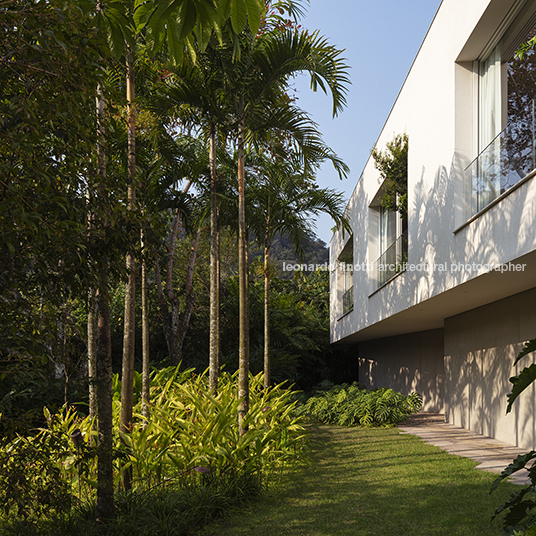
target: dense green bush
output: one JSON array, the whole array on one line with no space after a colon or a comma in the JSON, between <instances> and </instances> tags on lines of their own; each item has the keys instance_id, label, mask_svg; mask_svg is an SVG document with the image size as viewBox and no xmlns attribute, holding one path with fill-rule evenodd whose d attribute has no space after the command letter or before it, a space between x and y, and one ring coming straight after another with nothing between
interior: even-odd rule
<instances>
[{"instance_id":1,"label":"dense green bush","mask_svg":"<svg viewBox=\"0 0 536 536\"><path fill-rule=\"evenodd\" d=\"M368 390L360 388L357 383L332 386L329 390L319 392L300 405L297 410L299 415L304 415L314 421L326 424L335 424L343 426L352 426L361 425L366 426L398 424L414 413L418 412L422 405L422 396L416 393L406 396L387 388Z\"/></svg>"},{"instance_id":2,"label":"dense green bush","mask_svg":"<svg viewBox=\"0 0 536 536\"><path fill-rule=\"evenodd\" d=\"M2 504L3 514L7 516L11 514L22 520L33 522L47 516L59 513L70 508L74 497L71 484L67 479L63 477L61 465L55 462L58 456L64 457L65 445L60 441L34 441L20 437L13 441L0 455L0 504Z\"/></svg>"},{"instance_id":3,"label":"dense green bush","mask_svg":"<svg viewBox=\"0 0 536 536\"><path fill-rule=\"evenodd\" d=\"M291 416L294 405L291 401L292 392L279 386L264 391L262 375L250 376L250 404L248 413L243 424L249 430L243 437L238 434L237 418L239 401L236 390L238 372L234 374L221 373L217 395L213 396L210 392L206 375L194 375L191 370L181 373L172 367L160 371L153 377L151 397L152 402L151 418L145 427L141 426L141 400L137 404L139 423L129 436L121 436L126 445L124 463L132 466L134 478L142 486L159 484L164 478L178 478L188 482L188 476L180 477L182 473L195 466L209 467L212 474L226 475L230 472L255 473L261 481L265 476L300 455L305 441L305 435L299 419ZM118 399L114 407L115 418L119 419L119 406ZM114 389L119 399L120 387L118 383ZM117 448L121 449L121 442L117 436Z\"/></svg>"},{"instance_id":4,"label":"dense green bush","mask_svg":"<svg viewBox=\"0 0 536 536\"><path fill-rule=\"evenodd\" d=\"M135 376L135 424L131 434L119 435L120 398L121 386L117 376L114 381L114 465L116 486L127 467L132 469L134 490L122 499L118 499L119 511L113 534L183 534L212 517L256 494L273 474L287 464L300 461L307 438L299 418L292 415L295 404L291 401L292 393L280 386L264 389L261 375L250 377L250 408L244 423L249 429L242 437L238 432L237 375L221 374L217 396L210 393L207 376L171 367L153 373L151 388L151 415L147 424L142 420L140 395L141 377ZM96 483L96 457L90 439L96 435L92 421L77 415L73 407L66 407L54 414L44 409L47 426L33 435L0 444L0 503L3 509L0 527L6 534L93 534L91 510L94 504ZM77 429L82 432L85 441L76 449L70 439Z\"/></svg>"}]
</instances>

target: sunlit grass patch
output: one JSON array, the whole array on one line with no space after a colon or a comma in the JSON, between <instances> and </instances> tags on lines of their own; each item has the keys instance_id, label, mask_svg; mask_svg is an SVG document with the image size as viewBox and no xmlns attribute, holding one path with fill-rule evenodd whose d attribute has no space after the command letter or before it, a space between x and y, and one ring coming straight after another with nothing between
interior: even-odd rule
<instances>
[{"instance_id":1,"label":"sunlit grass patch","mask_svg":"<svg viewBox=\"0 0 536 536\"><path fill-rule=\"evenodd\" d=\"M277 492L261 499L261 504L223 521L215 528L211 528L202 534L224 536L278 536L282 534L317 536L323 535L372 536L498 536L501 532L499 521L489 522L497 504L506 498L517 487L509 483L490 497L489 490L496 475L475 469L476 462L449 454L413 436L399 433L396 428L345 428L334 426L311 426L311 464L306 468L298 468L285 478Z\"/></svg>"}]
</instances>

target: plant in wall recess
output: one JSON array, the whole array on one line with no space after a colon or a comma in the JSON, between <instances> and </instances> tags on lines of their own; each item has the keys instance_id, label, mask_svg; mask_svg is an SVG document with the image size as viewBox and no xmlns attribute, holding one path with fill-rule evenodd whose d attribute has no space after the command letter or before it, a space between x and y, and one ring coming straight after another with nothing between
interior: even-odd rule
<instances>
[{"instance_id":1,"label":"plant in wall recess","mask_svg":"<svg viewBox=\"0 0 536 536\"><path fill-rule=\"evenodd\" d=\"M392 211L398 211L401 217L406 221L408 210L407 202L408 158L408 135L404 133L398 135L391 141L386 144L387 150L383 152L374 149L372 153L376 168L380 173L380 182L383 182L384 189L384 193L380 203L382 207Z\"/></svg>"}]
</instances>

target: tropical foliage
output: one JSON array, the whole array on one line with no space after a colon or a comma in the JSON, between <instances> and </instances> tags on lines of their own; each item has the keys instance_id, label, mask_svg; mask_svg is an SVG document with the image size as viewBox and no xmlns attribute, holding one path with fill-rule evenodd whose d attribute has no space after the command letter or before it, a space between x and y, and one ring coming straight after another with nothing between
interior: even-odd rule
<instances>
[{"instance_id":1,"label":"tropical foliage","mask_svg":"<svg viewBox=\"0 0 536 536\"><path fill-rule=\"evenodd\" d=\"M415 392L405 396L391 389L384 388L372 390L367 390L359 387L357 383L350 384L332 385L329 389L321 391L310 398L298 408L298 414L307 416L314 421L326 424L335 424L343 426L384 426L398 424L420 410L422 403L422 396Z\"/></svg>"},{"instance_id":2,"label":"tropical foliage","mask_svg":"<svg viewBox=\"0 0 536 536\"><path fill-rule=\"evenodd\" d=\"M94 124L95 86L102 77L99 67L103 67L103 42L98 31L89 23L90 15L67 1L38 2L11 0L2 4L0 22L1 41L0 46L0 239L0 301L4 313L0 319L0 328L4 357L47 354L45 349L57 346L56 330L50 329L56 318L62 315L62 301L69 292L78 289L88 274L86 257L89 246L86 234L86 214L84 201L78 194L85 189L89 159L95 144Z\"/></svg>"},{"instance_id":3,"label":"tropical foliage","mask_svg":"<svg viewBox=\"0 0 536 536\"><path fill-rule=\"evenodd\" d=\"M247 480L258 490L287 464L299 462L303 455L306 438L300 419L292 416L294 405L291 401L292 393L278 385L268 390L263 388L262 376L251 377L250 410L247 415L248 434L239 436L237 418L236 375L222 374L217 396L211 395L206 374L196 375L191 369L182 371L177 368L168 368L152 372L151 419L146 422L141 414L141 374L135 374L134 408L135 424L130 434L119 434L121 386L118 376L114 380L114 479L118 483L124 471L131 468L133 477L133 495L138 499L156 489L161 490L169 486L183 488L206 486L238 486ZM91 501L96 484L96 473L93 424L91 418L80 416L71 406L65 406L53 415L45 408L47 426L32 436L20 436L3 444L0 451L0 462L3 468L0 478L0 498L5 518L32 523L63 514L82 499ZM81 432L82 441L77 445L72 441Z\"/></svg>"},{"instance_id":4,"label":"tropical foliage","mask_svg":"<svg viewBox=\"0 0 536 536\"><path fill-rule=\"evenodd\" d=\"M67 510L72 493L60 481L64 472L74 472L80 490L97 488L96 519L114 519L116 492L156 485L190 470L192 462L210 465L212 477L222 477L227 468L258 479L276 462L267 453L279 441L277 464L284 460L290 429L269 420L275 401L263 398L274 392L266 387L262 395L250 372L250 297L259 294L246 251L253 238L253 208L263 205L268 184L251 184L266 173L251 166L251 154L266 155L262 168L284 152L292 150L296 183L301 185L301 205L293 205L294 212L331 212L339 222L342 197L329 190L327 202L307 203L316 193L315 173L322 161L330 159L343 176L348 168L323 141L317 126L287 93L293 75L307 71L313 87L331 94L334 114L343 110L349 79L342 54L317 32L307 32L297 24L300 1L154 0L129 2L7 0L0 6L2 39L0 59L0 304L7 313L0 318L0 407L6 450L5 469L15 480L3 482L14 495L5 497L9 514L31 521ZM274 300L274 378L293 377L308 358L313 363L327 343L326 319L293 291ZM221 391L215 381L208 392L201 378L185 387L174 377L164 397L149 377L149 342L166 340L151 352L151 361L177 364L183 355L195 356L198 371L206 368L206 340L210 338L211 381L218 376L222 360L229 366L238 357L240 376L223 376ZM136 350L136 281L141 264L143 404L137 399ZM74 423L90 439L73 454L68 435ZM220 435L211 437L215 450L196 454L184 437L197 437L198 446L206 445L208 429ZM20 479L21 493L16 492L17 474L29 465L40 468L38 476ZM277 229L297 225L306 240L305 222L288 217ZM210 235L210 262L199 262L208 231ZM85 420L66 409L56 412L62 406L90 413ZM122 353L121 383L112 379ZM41 497L41 509L25 506L34 497ZM203 316L207 295L211 312L208 324ZM232 422L240 415L239 438ZM279 406L277 419L286 418L286 410ZM202 424L207 414L221 420ZM188 331L197 338L197 348L187 337ZM282 345L276 329L286 333ZM210 283L203 279L210 264ZM266 326L273 311L266 307ZM232 253L235 261L222 267ZM231 396L233 380L239 393ZM42 406L51 406L43 418Z\"/></svg>"},{"instance_id":5,"label":"tropical foliage","mask_svg":"<svg viewBox=\"0 0 536 536\"><path fill-rule=\"evenodd\" d=\"M524 455L520 455L505 468L493 483L490 493L494 491L501 482L520 470L528 469L529 484L516 492L495 511L494 518L500 514L504 513L503 522L504 535L513 535L522 536L536 533L536 466L533 462L536 458L536 451L532 450ZM514 402L522 392L536 380L535 372L536 368L535 363L523 368L519 374L509 379L513 387L508 395L507 414L511 411ZM514 361L514 367L521 360L536 350L536 338L527 342Z\"/></svg>"}]
</instances>

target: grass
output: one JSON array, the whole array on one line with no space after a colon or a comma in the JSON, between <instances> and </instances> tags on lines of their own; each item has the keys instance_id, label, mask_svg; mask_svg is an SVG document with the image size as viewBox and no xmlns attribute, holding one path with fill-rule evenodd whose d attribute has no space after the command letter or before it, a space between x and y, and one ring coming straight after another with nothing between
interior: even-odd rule
<instances>
[{"instance_id":1,"label":"grass","mask_svg":"<svg viewBox=\"0 0 536 536\"><path fill-rule=\"evenodd\" d=\"M311 426L311 464L307 467L297 468L282 478L277 488L269 492L252 506L237 511L200 532L199 536L279 536L283 535L332 536L338 535L359 536L496 536L501 533L499 519L490 524L490 518L494 511L518 486L508 483L501 484L498 490L489 496L490 486L497 475L475 469L476 463L468 459L448 454L436 447L427 444L415 436L400 434L396 428L345 428L334 426Z\"/></svg>"}]
</instances>

